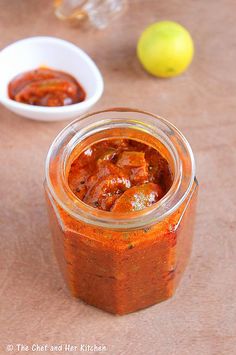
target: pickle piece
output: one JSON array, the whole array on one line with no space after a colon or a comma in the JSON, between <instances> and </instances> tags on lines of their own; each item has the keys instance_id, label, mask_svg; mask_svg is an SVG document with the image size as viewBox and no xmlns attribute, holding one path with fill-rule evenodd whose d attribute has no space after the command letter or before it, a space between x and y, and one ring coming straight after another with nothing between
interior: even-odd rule
<instances>
[{"instance_id":1,"label":"pickle piece","mask_svg":"<svg viewBox=\"0 0 236 355\"><path fill-rule=\"evenodd\" d=\"M141 152L133 151L123 151L120 155L120 156L117 162L117 165L122 168L125 167L135 167L146 166L145 153Z\"/></svg>"},{"instance_id":2,"label":"pickle piece","mask_svg":"<svg viewBox=\"0 0 236 355\"><path fill-rule=\"evenodd\" d=\"M125 191L116 201L114 205L111 210L113 212L129 212L141 210L145 208L150 206L155 203L163 197L163 191L161 187L157 184L151 183L146 183L146 184L135 186Z\"/></svg>"},{"instance_id":3,"label":"pickle piece","mask_svg":"<svg viewBox=\"0 0 236 355\"><path fill-rule=\"evenodd\" d=\"M129 188L130 188L130 181L124 177L119 177L115 175L108 175L106 178L102 177L88 190L83 200L86 203L92 206L105 210L110 210L115 201L119 196L122 192Z\"/></svg>"}]
</instances>

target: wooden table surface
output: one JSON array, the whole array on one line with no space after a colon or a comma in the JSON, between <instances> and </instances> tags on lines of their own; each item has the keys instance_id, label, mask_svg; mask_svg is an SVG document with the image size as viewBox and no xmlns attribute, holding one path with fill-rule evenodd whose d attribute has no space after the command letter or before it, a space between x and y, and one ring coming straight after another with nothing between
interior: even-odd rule
<instances>
[{"instance_id":1,"label":"wooden table surface","mask_svg":"<svg viewBox=\"0 0 236 355\"><path fill-rule=\"evenodd\" d=\"M17 344L29 345L28 355L35 353L32 349L32 344L69 344L79 347L76 351L57 350L54 354L79 354L81 344L107 346L107 354L209 355L236 354L236 265L235 236L236 156L235 152L236 144L236 5L234 0L205 1L169 0L130 0L128 11L103 31L74 28L58 20L53 14L52 1L44 0L0 0L0 42L1 48L18 39L36 35L52 35L74 42L88 53L96 62L104 76L105 84L104 95L95 108L105 108L111 106L126 106L142 108L166 117L184 133L190 142L195 153L200 190L194 245L191 261L176 295L170 300L142 311L122 317L116 317L96 309L70 297L61 278L52 250L43 192L44 161L49 146L55 136L68 122L50 123L35 122L20 117L0 107L0 279L0 354L6 353L6 344L14 344L13 354L26 353L17 349ZM162 80L151 77L142 70L135 55L135 47L140 33L148 24L163 19L175 20L186 26L192 34L196 48L195 58L189 70L180 77L168 80ZM36 353L53 353L48 350Z\"/></svg>"}]
</instances>

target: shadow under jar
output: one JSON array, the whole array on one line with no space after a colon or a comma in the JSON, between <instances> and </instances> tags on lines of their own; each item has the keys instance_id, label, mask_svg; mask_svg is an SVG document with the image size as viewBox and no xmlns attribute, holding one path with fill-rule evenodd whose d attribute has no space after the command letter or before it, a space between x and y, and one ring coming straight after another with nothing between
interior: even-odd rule
<instances>
[{"instance_id":1,"label":"shadow under jar","mask_svg":"<svg viewBox=\"0 0 236 355\"><path fill-rule=\"evenodd\" d=\"M81 299L89 304L115 314L125 314L142 309L167 299L173 295L189 259L191 250L198 185L195 175L195 165L192 150L184 136L169 122L153 114L128 108L115 108L89 114L71 123L58 135L52 144L47 157L45 187L55 253L62 273L72 295ZM173 180L170 188L160 200L152 205L141 210L129 212L104 211L86 204L74 195L68 184L68 178L71 166L79 155L92 145L105 140L122 138L144 143L157 150L168 163Z\"/></svg>"}]
</instances>

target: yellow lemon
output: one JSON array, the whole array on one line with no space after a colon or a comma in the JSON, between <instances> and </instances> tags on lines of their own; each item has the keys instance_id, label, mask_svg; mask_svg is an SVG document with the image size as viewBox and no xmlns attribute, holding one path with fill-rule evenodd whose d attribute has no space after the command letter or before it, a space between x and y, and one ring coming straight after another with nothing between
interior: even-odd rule
<instances>
[{"instance_id":1,"label":"yellow lemon","mask_svg":"<svg viewBox=\"0 0 236 355\"><path fill-rule=\"evenodd\" d=\"M137 49L137 55L144 68L152 75L165 78L176 76L180 74L187 69L192 60L194 52L194 47L192 38L188 31L178 23L170 21L162 21L153 24L146 28L139 38Z\"/></svg>"}]
</instances>

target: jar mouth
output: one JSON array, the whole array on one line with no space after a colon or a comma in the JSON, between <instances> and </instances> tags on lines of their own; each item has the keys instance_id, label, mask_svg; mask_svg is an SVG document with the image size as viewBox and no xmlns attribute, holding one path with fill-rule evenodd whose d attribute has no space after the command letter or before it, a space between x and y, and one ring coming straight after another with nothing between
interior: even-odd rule
<instances>
[{"instance_id":1,"label":"jar mouth","mask_svg":"<svg viewBox=\"0 0 236 355\"><path fill-rule=\"evenodd\" d=\"M177 128L166 120L154 114L139 110L122 107L93 112L75 120L61 131L52 144L47 155L45 171L46 179L46 184L51 196L62 209L74 218L85 223L107 228L118 229L136 229L143 228L156 224L175 211L185 199L191 189L195 175L195 164L193 154L190 146L186 139ZM81 152L90 145L100 140L110 138L112 134L117 138L127 138L142 141L141 137L149 137L153 144L148 144L153 146L158 142L165 148L168 155L168 159L172 161L173 182L170 188L164 196L157 202L151 206L139 211L120 213L100 210L86 204L74 195L68 184L66 173L68 162L76 146L81 148Z\"/></svg>"}]
</instances>

